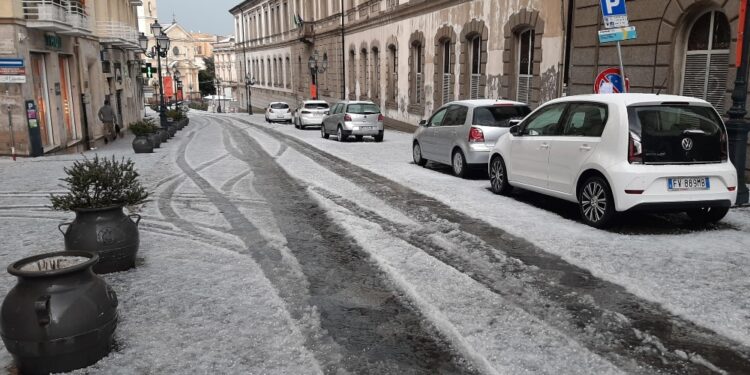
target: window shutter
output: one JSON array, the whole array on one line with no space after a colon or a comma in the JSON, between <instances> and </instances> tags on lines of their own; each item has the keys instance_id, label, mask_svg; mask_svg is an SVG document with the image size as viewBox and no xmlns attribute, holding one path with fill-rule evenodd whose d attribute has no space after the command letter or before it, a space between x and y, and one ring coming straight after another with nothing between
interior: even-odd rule
<instances>
[{"instance_id":1,"label":"window shutter","mask_svg":"<svg viewBox=\"0 0 750 375\"><path fill-rule=\"evenodd\" d=\"M709 70L706 95L705 100L712 104L720 114L724 114L724 99L726 92L727 80L729 61L729 54L712 54L710 60L710 65Z\"/></svg>"},{"instance_id":2,"label":"window shutter","mask_svg":"<svg viewBox=\"0 0 750 375\"><path fill-rule=\"evenodd\" d=\"M449 103L451 100L450 94L451 74L445 74L444 72L443 76L442 99L443 104Z\"/></svg>"},{"instance_id":3,"label":"window shutter","mask_svg":"<svg viewBox=\"0 0 750 375\"><path fill-rule=\"evenodd\" d=\"M689 54L686 57L683 81L682 95L704 99L706 88L706 77L708 65L708 54Z\"/></svg>"},{"instance_id":4,"label":"window shutter","mask_svg":"<svg viewBox=\"0 0 750 375\"><path fill-rule=\"evenodd\" d=\"M520 75L518 78L518 88L517 101L524 103L531 103L531 94L532 90L531 86L533 77L528 75Z\"/></svg>"},{"instance_id":5,"label":"window shutter","mask_svg":"<svg viewBox=\"0 0 750 375\"><path fill-rule=\"evenodd\" d=\"M479 99L480 97L480 84L479 86L481 76L478 74L472 74L471 76L470 89L470 99Z\"/></svg>"}]
</instances>

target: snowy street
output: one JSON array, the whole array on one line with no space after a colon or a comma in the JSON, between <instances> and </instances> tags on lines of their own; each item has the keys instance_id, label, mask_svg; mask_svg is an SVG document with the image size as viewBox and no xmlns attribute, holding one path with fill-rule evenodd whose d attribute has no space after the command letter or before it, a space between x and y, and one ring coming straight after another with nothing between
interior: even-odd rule
<instances>
[{"instance_id":1,"label":"snowy street","mask_svg":"<svg viewBox=\"0 0 750 375\"><path fill-rule=\"evenodd\" d=\"M309 373L434 374L490 374L749 373L750 365L750 208L733 209L720 225L697 227L682 214L662 215L632 214L610 230L596 230L578 221L577 206L521 190L508 197L493 195L485 174L464 180L452 176L447 168L430 164L425 169L412 163L410 134L386 130L384 143L323 140L317 127L299 131L289 124L265 124L262 115L224 115L190 111L191 124L153 154L133 154L129 137L86 154L132 158L152 197L139 211L143 216L138 267L131 271L103 276L118 294L120 319L113 353L82 373L186 373L305 374ZM79 155L63 155L34 159L0 158L0 226L6 239L0 249L0 263L4 266L29 255L63 250L63 238L56 226L74 218L72 213L50 211L48 194L61 192L58 179ZM4 296L16 281L10 274L1 273L0 294ZM1 347L0 366L12 373L12 357Z\"/></svg>"}]
</instances>

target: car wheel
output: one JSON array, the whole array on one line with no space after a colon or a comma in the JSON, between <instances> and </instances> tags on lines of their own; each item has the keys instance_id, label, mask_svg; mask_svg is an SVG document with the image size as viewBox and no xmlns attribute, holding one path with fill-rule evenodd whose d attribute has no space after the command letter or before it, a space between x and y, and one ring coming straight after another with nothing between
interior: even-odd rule
<instances>
[{"instance_id":1,"label":"car wheel","mask_svg":"<svg viewBox=\"0 0 750 375\"><path fill-rule=\"evenodd\" d=\"M362 142L364 138L362 135L356 135L355 138L357 142Z\"/></svg>"},{"instance_id":2,"label":"car wheel","mask_svg":"<svg viewBox=\"0 0 750 375\"><path fill-rule=\"evenodd\" d=\"M381 131L376 135L374 137L375 142L382 142L384 138L384 131Z\"/></svg>"},{"instance_id":3,"label":"car wheel","mask_svg":"<svg viewBox=\"0 0 750 375\"><path fill-rule=\"evenodd\" d=\"M422 157L421 148L421 147L418 142L414 142L413 147L413 159L415 164L423 167L427 164L427 160Z\"/></svg>"},{"instance_id":4,"label":"car wheel","mask_svg":"<svg viewBox=\"0 0 750 375\"><path fill-rule=\"evenodd\" d=\"M508 195L512 191L512 187L508 181L507 170L503 158L497 154L490 163L489 176L493 193L504 195Z\"/></svg>"},{"instance_id":5,"label":"car wheel","mask_svg":"<svg viewBox=\"0 0 750 375\"><path fill-rule=\"evenodd\" d=\"M604 178L597 176L593 176L588 178L582 186L578 194L579 207L582 219L586 224L596 228L604 228L610 225L615 215L614 203L610 187Z\"/></svg>"},{"instance_id":6,"label":"car wheel","mask_svg":"<svg viewBox=\"0 0 750 375\"><path fill-rule=\"evenodd\" d=\"M329 138L329 134L325 131L325 127L323 126L321 126L321 137L325 139L327 139Z\"/></svg>"},{"instance_id":7,"label":"car wheel","mask_svg":"<svg viewBox=\"0 0 750 375\"><path fill-rule=\"evenodd\" d=\"M687 211L688 216L696 223L705 224L717 223L723 219L729 211L729 207L705 207L701 208Z\"/></svg>"},{"instance_id":8,"label":"car wheel","mask_svg":"<svg viewBox=\"0 0 750 375\"><path fill-rule=\"evenodd\" d=\"M337 130L337 135L339 143L340 142L346 142L348 137L343 134L343 130L341 126L339 126Z\"/></svg>"},{"instance_id":9,"label":"car wheel","mask_svg":"<svg viewBox=\"0 0 750 375\"><path fill-rule=\"evenodd\" d=\"M452 161L452 167L454 175L458 177L463 178L467 177L467 173L468 167L463 153L460 149L453 152Z\"/></svg>"}]
</instances>

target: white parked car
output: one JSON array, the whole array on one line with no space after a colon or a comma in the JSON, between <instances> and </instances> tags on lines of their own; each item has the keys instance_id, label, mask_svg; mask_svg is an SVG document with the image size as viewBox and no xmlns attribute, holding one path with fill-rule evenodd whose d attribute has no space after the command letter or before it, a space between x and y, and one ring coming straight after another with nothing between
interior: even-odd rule
<instances>
[{"instance_id":1,"label":"white parked car","mask_svg":"<svg viewBox=\"0 0 750 375\"><path fill-rule=\"evenodd\" d=\"M413 136L412 151L414 163L424 167L428 161L436 162L453 166L453 174L460 177L467 177L469 169L486 169L489 159L489 154L498 139L507 132L512 125L516 124L531 112L530 108L524 103L505 100L483 100L458 101L449 103L436 110L429 120L422 121Z\"/></svg>"},{"instance_id":2,"label":"white parked car","mask_svg":"<svg viewBox=\"0 0 750 375\"><path fill-rule=\"evenodd\" d=\"M266 122L292 122L292 114L290 108L288 104L284 102L271 102L265 112L265 118Z\"/></svg>"},{"instance_id":3,"label":"white parked car","mask_svg":"<svg viewBox=\"0 0 750 375\"><path fill-rule=\"evenodd\" d=\"M304 101L301 105L295 112L293 121L295 128L302 129L308 126L321 126L325 117L329 114L329 105L327 102L318 100L311 100L307 101Z\"/></svg>"},{"instance_id":4,"label":"white parked car","mask_svg":"<svg viewBox=\"0 0 750 375\"><path fill-rule=\"evenodd\" d=\"M506 195L515 186L578 203L583 222L598 228L608 226L617 213L634 210L653 211L686 211L693 220L701 222L716 222L722 219L736 199L737 177L736 170L728 159L727 131L717 111L705 101L687 97L649 94L605 94L567 97L551 101L540 107L498 141L491 154L488 168L493 192Z\"/></svg>"}]
</instances>

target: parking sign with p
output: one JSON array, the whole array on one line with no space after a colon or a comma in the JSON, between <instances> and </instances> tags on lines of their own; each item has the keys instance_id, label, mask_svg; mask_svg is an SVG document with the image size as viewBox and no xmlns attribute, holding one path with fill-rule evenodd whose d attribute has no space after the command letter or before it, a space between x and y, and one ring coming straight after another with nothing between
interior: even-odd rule
<instances>
[{"instance_id":1,"label":"parking sign with p","mask_svg":"<svg viewBox=\"0 0 750 375\"><path fill-rule=\"evenodd\" d=\"M600 0L604 24L605 28L620 28L629 26L627 15L625 0Z\"/></svg>"}]
</instances>

